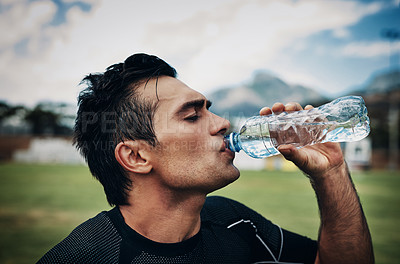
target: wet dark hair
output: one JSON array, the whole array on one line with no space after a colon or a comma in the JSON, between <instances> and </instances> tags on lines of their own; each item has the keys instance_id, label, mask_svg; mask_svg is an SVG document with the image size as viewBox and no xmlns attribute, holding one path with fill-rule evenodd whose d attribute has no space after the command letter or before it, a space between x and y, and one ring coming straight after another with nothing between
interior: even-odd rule
<instances>
[{"instance_id":1,"label":"wet dark hair","mask_svg":"<svg viewBox=\"0 0 400 264\"><path fill-rule=\"evenodd\" d=\"M127 140L144 140L153 146L158 143L153 128L153 117L158 103L147 101L138 94L137 87L161 76L168 76L176 78L176 70L164 61L156 56L144 54L134 54L126 59L124 63L118 63L108 67L104 73L89 74L81 81L88 86L80 94L78 98L78 108L74 131L74 144L84 157L92 174L103 186L108 202L111 206L127 204L127 194L132 186L132 182L120 164L116 160L114 152L118 143Z\"/></svg>"}]
</instances>

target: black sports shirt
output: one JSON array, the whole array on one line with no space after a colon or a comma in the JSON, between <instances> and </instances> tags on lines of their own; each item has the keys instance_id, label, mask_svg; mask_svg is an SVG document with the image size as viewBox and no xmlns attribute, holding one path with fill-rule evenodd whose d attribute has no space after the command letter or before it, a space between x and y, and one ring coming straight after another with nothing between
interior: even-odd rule
<instances>
[{"instance_id":1,"label":"black sports shirt","mask_svg":"<svg viewBox=\"0 0 400 264\"><path fill-rule=\"evenodd\" d=\"M201 227L200 232L191 238L182 242L165 244L152 241L137 233L127 225L117 207L109 211L101 213L80 225L68 236L43 256L38 263L165 263L173 264L190 263L228 263L232 264L255 263L314 263L317 249L317 243L310 239L284 230L247 207L235 201L222 197L212 196L207 198L201 213Z\"/></svg>"}]
</instances>

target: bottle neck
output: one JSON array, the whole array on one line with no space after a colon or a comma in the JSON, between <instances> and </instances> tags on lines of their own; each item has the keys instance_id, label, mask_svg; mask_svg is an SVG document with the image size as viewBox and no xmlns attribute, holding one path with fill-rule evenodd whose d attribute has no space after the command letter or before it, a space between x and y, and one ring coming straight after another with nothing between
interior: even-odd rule
<instances>
[{"instance_id":1,"label":"bottle neck","mask_svg":"<svg viewBox=\"0 0 400 264\"><path fill-rule=\"evenodd\" d=\"M227 142L227 146L231 151L235 152L239 152L241 150L240 143L238 140L238 138L239 134L233 132L225 137L225 141Z\"/></svg>"}]
</instances>

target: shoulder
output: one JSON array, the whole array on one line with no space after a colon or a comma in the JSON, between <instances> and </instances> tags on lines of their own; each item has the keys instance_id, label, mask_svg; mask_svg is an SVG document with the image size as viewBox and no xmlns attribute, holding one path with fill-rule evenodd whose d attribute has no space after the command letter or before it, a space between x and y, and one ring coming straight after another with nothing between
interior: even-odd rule
<instances>
[{"instance_id":1,"label":"shoulder","mask_svg":"<svg viewBox=\"0 0 400 264\"><path fill-rule=\"evenodd\" d=\"M99 263L103 262L112 263L118 261L119 246L121 238L105 211L79 225L63 240L55 246L40 259L38 263Z\"/></svg>"},{"instance_id":2,"label":"shoulder","mask_svg":"<svg viewBox=\"0 0 400 264\"><path fill-rule=\"evenodd\" d=\"M212 196L207 198L202 211L202 220L207 227L211 226L225 227L225 229L237 234L245 241L251 244L254 251L254 257L265 260L265 256L271 256L273 260L294 259L305 259L309 258L312 262L315 257L317 245L316 242L308 238L287 231L274 224L255 211L235 200L217 196ZM304 263L308 263L306 260Z\"/></svg>"}]
</instances>

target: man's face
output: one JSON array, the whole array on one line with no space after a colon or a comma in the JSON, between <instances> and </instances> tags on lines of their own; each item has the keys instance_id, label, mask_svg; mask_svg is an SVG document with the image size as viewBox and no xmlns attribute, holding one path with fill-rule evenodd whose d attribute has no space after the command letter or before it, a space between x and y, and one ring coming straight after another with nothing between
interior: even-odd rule
<instances>
[{"instance_id":1,"label":"man's face","mask_svg":"<svg viewBox=\"0 0 400 264\"><path fill-rule=\"evenodd\" d=\"M225 148L223 137L230 125L228 121L208 111L210 104L203 95L193 90L177 79L163 76L158 79L157 88L158 100L156 97L155 80L150 81L144 89L142 94L145 98L158 101L158 106L155 113L154 122L154 129L159 144L154 149L153 169L160 177L161 182L169 188L202 192L207 193L227 185L239 177L239 171L233 165L234 153Z\"/></svg>"}]
</instances>

